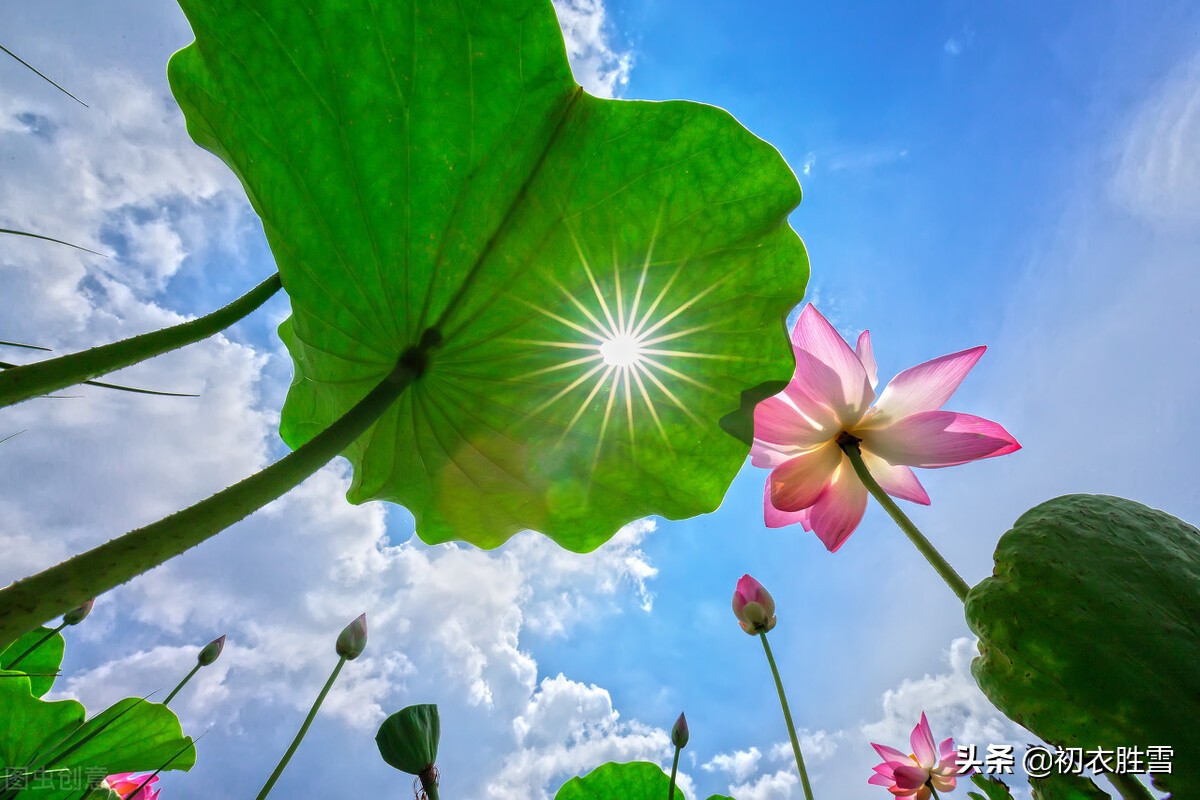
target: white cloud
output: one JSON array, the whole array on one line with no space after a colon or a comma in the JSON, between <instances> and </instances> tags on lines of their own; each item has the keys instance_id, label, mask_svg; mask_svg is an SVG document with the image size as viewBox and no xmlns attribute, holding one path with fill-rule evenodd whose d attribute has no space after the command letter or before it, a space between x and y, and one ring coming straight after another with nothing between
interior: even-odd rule
<instances>
[{"instance_id":1,"label":"white cloud","mask_svg":"<svg viewBox=\"0 0 1200 800\"><path fill-rule=\"evenodd\" d=\"M729 753L722 753L715 756L709 761L703 764L701 768L706 771L711 772L719 771L729 773L733 776L733 781L744 781L750 776L757 772L759 764L762 758L762 752L756 747L752 747L747 750L740 750Z\"/></svg>"},{"instance_id":2,"label":"white cloud","mask_svg":"<svg viewBox=\"0 0 1200 800\"><path fill-rule=\"evenodd\" d=\"M791 800L802 796L799 778L793 768L792 770L783 769L772 773L763 775L754 780L743 783L730 785L729 790L731 795L738 800Z\"/></svg>"},{"instance_id":3,"label":"white cloud","mask_svg":"<svg viewBox=\"0 0 1200 800\"><path fill-rule=\"evenodd\" d=\"M603 0L554 0L554 6L564 33L568 56L577 82L590 92L600 97L613 97L619 94L628 82L633 63L632 53L619 50L611 43L607 20L607 12Z\"/></svg>"},{"instance_id":4,"label":"white cloud","mask_svg":"<svg viewBox=\"0 0 1200 800\"><path fill-rule=\"evenodd\" d=\"M949 37L943 44L943 52L952 57L960 56L973 43L975 36L974 30L969 27L965 27L957 33Z\"/></svg>"},{"instance_id":5,"label":"white cloud","mask_svg":"<svg viewBox=\"0 0 1200 800\"><path fill-rule=\"evenodd\" d=\"M1177 67L1146 99L1136 113L1125 134L1118 166L1111 189L1115 201L1134 215L1165 226L1184 228L1200 222L1200 53Z\"/></svg>"},{"instance_id":6,"label":"white cloud","mask_svg":"<svg viewBox=\"0 0 1200 800\"><path fill-rule=\"evenodd\" d=\"M883 718L862 726L861 733L865 740L902 748L906 747L912 730L924 711L937 741L952 735L958 743L981 745L1011 743L1015 745L1032 740L1030 735L1001 714L980 691L970 673L970 664L977 652L975 639L964 637L954 640L944 655L949 668L947 672L904 680L898 688L886 690L882 698Z\"/></svg>"},{"instance_id":7,"label":"white cloud","mask_svg":"<svg viewBox=\"0 0 1200 800\"><path fill-rule=\"evenodd\" d=\"M228 169L187 140L179 111L134 76L118 70L102 70L89 76L83 85L97 108L55 107L11 93L0 100L0 142L13 163L0 187L0 222L3 226L47 235L110 254L122 241L130 247L123 257L105 259L47 243L6 238L0 269L9 303L24 312L8 322L8 335L60 348L80 347L163 324L156 321L115 318L95 292L118 284L142 299L161 290L187 257L225 247L247 231L251 218L244 196ZM108 277L112 284L80 291L80 284L87 277ZM46 135L31 135L21 119L41 119ZM219 211L221 225L197 224Z\"/></svg>"},{"instance_id":8,"label":"white cloud","mask_svg":"<svg viewBox=\"0 0 1200 800\"><path fill-rule=\"evenodd\" d=\"M543 680L522 714L514 720L513 726L519 748L507 757L498 776L488 789L488 796L500 800L547 800L559 786L572 776L586 772L604 762L650 761L661 765L673 752L668 731L635 722L622 722L607 690L567 679L561 675ZM685 795L695 796L689 776L681 773L677 782Z\"/></svg>"},{"instance_id":9,"label":"white cloud","mask_svg":"<svg viewBox=\"0 0 1200 800\"><path fill-rule=\"evenodd\" d=\"M814 732L801 728L797 736L806 765L812 765L830 760L837 753L840 743L847 737L842 731L831 732L820 730ZM779 763L785 762L794 763L794 755L790 741L781 741L772 746L768 752L768 757L773 761Z\"/></svg>"}]
</instances>

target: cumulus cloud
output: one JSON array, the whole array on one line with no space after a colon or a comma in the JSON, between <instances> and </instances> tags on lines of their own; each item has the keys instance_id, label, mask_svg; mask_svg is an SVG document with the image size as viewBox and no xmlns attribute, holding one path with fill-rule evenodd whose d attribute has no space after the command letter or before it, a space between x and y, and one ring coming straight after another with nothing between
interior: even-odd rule
<instances>
[{"instance_id":1,"label":"cumulus cloud","mask_svg":"<svg viewBox=\"0 0 1200 800\"><path fill-rule=\"evenodd\" d=\"M577 82L590 92L601 97L615 97L627 85L633 62L632 53L618 49L612 44L607 19L607 11L603 0L554 0L554 6L563 30L568 55Z\"/></svg>"},{"instance_id":2,"label":"cumulus cloud","mask_svg":"<svg viewBox=\"0 0 1200 800\"><path fill-rule=\"evenodd\" d=\"M784 769L768 774L763 775L752 781L731 785L729 789L730 793L739 800L791 800L802 796L799 779L794 768Z\"/></svg>"},{"instance_id":3,"label":"cumulus cloud","mask_svg":"<svg viewBox=\"0 0 1200 800\"><path fill-rule=\"evenodd\" d=\"M806 729L801 729L797 736L806 764L817 764L829 760L837 753L840 743L846 738L846 734L841 731L832 732L821 730L813 732ZM790 741L783 741L777 743L770 748L768 755L771 760L777 762L793 762L794 756Z\"/></svg>"},{"instance_id":4,"label":"cumulus cloud","mask_svg":"<svg viewBox=\"0 0 1200 800\"><path fill-rule=\"evenodd\" d=\"M926 713L938 740L950 736L965 744L1015 744L1030 741L1030 735L1000 713L980 691L970 673L970 664L977 652L975 640L966 636L954 640L944 655L948 671L903 681L897 688L887 690L882 697L883 717L861 727L861 734L866 740L899 747L906 743L922 712Z\"/></svg>"},{"instance_id":5,"label":"cumulus cloud","mask_svg":"<svg viewBox=\"0 0 1200 800\"><path fill-rule=\"evenodd\" d=\"M127 318L104 306L106 289L129 291L142 300L161 291L188 256L201 256L228 246L252 226L248 204L229 170L187 140L178 109L136 77L110 68L90 75L84 85L103 112L73 107L57 108L15 93L0 99L0 144L15 164L0 187L0 224L62 239L117 257L91 256L50 244L6 237L0 268L9 302L24 312L5 321L7 334L52 347L80 347L157 326L160 320L126 307ZM224 225L204 225L215 211ZM37 131L24 121L39 120ZM88 278L108 281L83 285Z\"/></svg>"},{"instance_id":6,"label":"cumulus cloud","mask_svg":"<svg viewBox=\"0 0 1200 800\"><path fill-rule=\"evenodd\" d=\"M648 761L660 764L674 752L667 731L633 721L623 722L614 708L608 691L593 684L585 685L560 675L543 680L524 711L512 724L519 749L507 757L498 776L488 789L488 796L500 800L547 800L568 777L586 772L604 762ZM686 795L695 795L689 776L682 773L677 783Z\"/></svg>"},{"instance_id":7,"label":"cumulus cloud","mask_svg":"<svg viewBox=\"0 0 1200 800\"><path fill-rule=\"evenodd\" d=\"M729 753L722 753L715 756L709 761L703 764L701 768L706 771L711 772L721 771L731 774L734 781L744 781L756 772L762 757L761 751L756 747L751 747L747 750L740 750Z\"/></svg>"}]
</instances>

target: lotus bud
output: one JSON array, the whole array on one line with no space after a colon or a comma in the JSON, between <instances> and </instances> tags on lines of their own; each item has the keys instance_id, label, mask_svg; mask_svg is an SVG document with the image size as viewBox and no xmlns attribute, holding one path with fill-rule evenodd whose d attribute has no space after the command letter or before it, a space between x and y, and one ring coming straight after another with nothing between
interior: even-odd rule
<instances>
[{"instance_id":1,"label":"lotus bud","mask_svg":"<svg viewBox=\"0 0 1200 800\"><path fill-rule=\"evenodd\" d=\"M89 599L84 603L77 607L67 612L63 616L63 622L67 625L76 625L83 621L90 613L94 604L94 599Z\"/></svg>"},{"instance_id":2,"label":"lotus bud","mask_svg":"<svg viewBox=\"0 0 1200 800\"><path fill-rule=\"evenodd\" d=\"M732 601L733 610L742 628L747 634L756 635L772 630L776 623L774 600L768 591L752 577L746 574L738 581Z\"/></svg>"},{"instance_id":3,"label":"lotus bud","mask_svg":"<svg viewBox=\"0 0 1200 800\"><path fill-rule=\"evenodd\" d=\"M366 613L363 613L343 629L339 635L336 644L336 654L348 660L354 660L364 651L367 641Z\"/></svg>"},{"instance_id":4,"label":"lotus bud","mask_svg":"<svg viewBox=\"0 0 1200 800\"><path fill-rule=\"evenodd\" d=\"M226 635L222 635L205 646L199 653L197 659L200 666L208 666L215 662L222 652Z\"/></svg>"},{"instance_id":5,"label":"lotus bud","mask_svg":"<svg viewBox=\"0 0 1200 800\"><path fill-rule=\"evenodd\" d=\"M689 730L685 715L681 712L672 729L671 734L671 741L676 748L681 749L685 747L689 740Z\"/></svg>"}]
</instances>

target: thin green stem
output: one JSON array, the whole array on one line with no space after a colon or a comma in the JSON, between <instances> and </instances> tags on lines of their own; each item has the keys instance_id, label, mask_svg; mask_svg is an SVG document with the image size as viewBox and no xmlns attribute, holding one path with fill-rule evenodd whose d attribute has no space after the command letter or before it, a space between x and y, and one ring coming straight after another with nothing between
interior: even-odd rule
<instances>
[{"instance_id":1,"label":"thin green stem","mask_svg":"<svg viewBox=\"0 0 1200 800\"><path fill-rule=\"evenodd\" d=\"M281 288L280 276L276 273L246 294L222 308L194 320L91 349L6 370L0 374L0 408L62 389L202 340L219 332L239 321L263 304Z\"/></svg>"},{"instance_id":2,"label":"thin green stem","mask_svg":"<svg viewBox=\"0 0 1200 800\"><path fill-rule=\"evenodd\" d=\"M170 704L169 703L197 672L201 668L201 664L197 663L178 684L170 693L163 702L164 707Z\"/></svg>"},{"instance_id":3,"label":"thin green stem","mask_svg":"<svg viewBox=\"0 0 1200 800\"><path fill-rule=\"evenodd\" d=\"M35 643L19 655L3 669L14 670L25 659L66 627L67 623L64 621L60 625L53 629L43 636Z\"/></svg>"},{"instance_id":4,"label":"thin green stem","mask_svg":"<svg viewBox=\"0 0 1200 800\"><path fill-rule=\"evenodd\" d=\"M774 679L786 724L806 800L813 800L813 795L810 783L804 763L797 735L776 663L765 632L759 634Z\"/></svg>"},{"instance_id":5,"label":"thin green stem","mask_svg":"<svg viewBox=\"0 0 1200 800\"><path fill-rule=\"evenodd\" d=\"M0 642L11 641L20 634L167 561L206 540L286 493L343 451L367 430L424 371L428 344L407 351L394 370L349 411L313 439L270 466L188 508L142 528L130 532L35 575L16 582L0 591Z\"/></svg>"},{"instance_id":6,"label":"thin green stem","mask_svg":"<svg viewBox=\"0 0 1200 800\"><path fill-rule=\"evenodd\" d=\"M676 746L674 755L670 778L669 791L668 800L674 800L677 775L677 771L681 748L677 747Z\"/></svg>"},{"instance_id":7,"label":"thin green stem","mask_svg":"<svg viewBox=\"0 0 1200 800\"><path fill-rule=\"evenodd\" d=\"M1115 787L1124 800L1154 800L1154 796L1145 785L1132 774L1120 773L1107 773L1108 779Z\"/></svg>"},{"instance_id":8,"label":"thin green stem","mask_svg":"<svg viewBox=\"0 0 1200 800\"><path fill-rule=\"evenodd\" d=\"M69 97L87 108L88 105L54 81L39 71L30 64L19 57L14 53L0 45L0 50L8 55L36 74L44 80Z\"/></svg>"},{"instance_id":9,"label":"thin green stem","mask_svg":"<svg viewBox=\"0 0 1200 800\"><path fill-rule=\"evenodd\" d=\"M929 788L933 800L940 800L939 796L931 782L929 782L925 785Z\"/></svg>"},{"instance_id":10,"label":"thin green stem","mask_svg":"<svg viewBox=\"0 0 1200 800\"><path fill-rule=\"evenodd\" d=\"M970 586L951 566L882 488L869 472L863 460L857 440L850 437L844 440L839 440L839 444L848 457L859 478L874 498L880 503L895 522L961 601L965 602Z\"/></svg>"},{"instance_id":11,"label":"thin green stem","mask_svg":"<svg viewBox=\"0 0 1200 800\"><path fill-rule=\"evenodd\" d=\"M341 657L315 701L296 736L262 789L257 796L256 800L264 800L282 773L306 734L320 707L339 674L346 661L346 657Z\"/></svg>"}]
</instances>

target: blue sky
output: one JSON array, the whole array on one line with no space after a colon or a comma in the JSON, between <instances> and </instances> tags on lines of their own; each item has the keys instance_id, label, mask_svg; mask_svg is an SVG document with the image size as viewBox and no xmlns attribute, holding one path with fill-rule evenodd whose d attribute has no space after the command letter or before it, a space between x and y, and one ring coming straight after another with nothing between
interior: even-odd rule
<instances>
[{"instance_id":1,"label":"blue sky","mask_svg":"<svg viewBox=\"0 0 1200 800\"><path fill-rule=\"evenodd\" d=\"M1001 421L1025 447L1006 458L920 474L934 504L911 514L971 583L989 573L994 542L1024 509L1064 492L1121 493L1195 522L1200 516L1187 450L1200 436L1192 405L1200 380L1184 364L1196 346L1200 280L1193 266L1200 229L1200 13L1189 3L978 4L574 2L561 4L581 81L629 98L687 98L720 105L779 149L800 177L806 196L791 220L811 252L810 297L847 337L871 329L882 380L920 361L982 343L990 349L948 407ZM970 687L971 641L956 600L877 508L835 556L800 529L765 530L760 510L764 472L745 465L718 512L693 520L636 524L594 555L572 556L529 534L492 553L411 543L412 519L403 510L344 503L346 468L336 464L287 499L184 557L106 596L71 641L62 690L94 705L173 684L204 642L228 630L230 646L222 660L197 678L177 707L189 731L207 731L192 775L167 777L163 797L248 796L262 784L329 668L335 632L365 608L372 623L369 653L349 668L276 794L289 797L344 796L350 788L389 797L408 785L375 758L370 738L383 715L414 702L439 702L443 712L442 783L452 797L538 797L606 758L669 760L665 732L686 709L693 737L683 760L690 797L729 792L740 800L800 798L781 745L787 738L758 644L740 632L728 608L735 580L750 571L776 595L780 621L772 639L799 727L805 729L817 796L868 800L884 792L865 783L876 760L866 741L901 743L924 708L937 734L975 743L1028 740ZM0 222L116 252L108 261L6 238L0 251L0 338L42 342L66 351L147 329L221 305L274 269L258 226L228 171L188 141L163 77L167 56L190 39L183 17L167 3L127 2L0 12L4 43L90 102L85 110L11 63L0 61L0 151L9 156L0 196ZM220 489L284 452L272 429L292 370L272 331L288 310L280 297L227 336L128 371L122 379L204 394L197 402L137 398L79 390L77 400L37 401L0 412L0 435L26 430L0 450L0 582L16 578Z\"/></svg>"}]
</instances>

